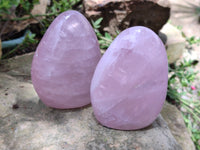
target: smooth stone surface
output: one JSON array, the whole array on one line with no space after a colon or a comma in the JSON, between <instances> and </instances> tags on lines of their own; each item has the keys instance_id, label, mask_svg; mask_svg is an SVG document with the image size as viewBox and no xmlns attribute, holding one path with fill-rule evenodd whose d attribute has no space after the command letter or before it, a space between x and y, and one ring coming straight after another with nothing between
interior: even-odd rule
<instances>
[{"instance_id":1,"label":"smooth stone surface","mask_svg":"<svg viewBox=\"0 0 200 150\"><path fill-rule=\"evenodd\" d=\"M17 80L21 81L30 82L31 84L31 65L34 54L35 53L30 53L23 55L14 57L9 59L4 59L0 61L0 72L3 72L7 74L16 78Z\"/></svg>"},{"instance_id":2,"label":"smooth stone surface","mask_svg":"<svg viewBox=\"0 0 200 150\"><path fill-rule=\"evenodd\" d=\"M91 80L96 66L101 56L97 38L90 24L87 20L83 15L76 11L66 11L58 16L52 23L46 32L39 45L34 56L32 64L32 81L35 89L42 101L48 106L61 109L81 107L90 103L90 94L89 92Z\"/></svg>"},{"instance_id":3,"label":"smooth stone surface","mask_svg":"<svg viewBox=\"0 0 200 150\"><path fill-rule=\"evenodd\" d=\"M159 37L151 30L145 27L137 26L128 29L119 34L102 57L98 64L93 77L91 85L91 100L95 115L98 121L105 126L112 128L125 130L140 129L150 125L156 118L160 112L164 103L167 91L168 71L168 65L165 47Z\"/></svg>"},{"instance_id":4,"label":"smooth stone surface","mask_svg":"<svg viewBox=\"0 0 200 150\"><path fill-rule=\"evenodd\" d=\"M195 146L191 138L191 132L190 134L185 124L184 120L182 116L182 114L174 105L170 104L166 101L161 112L161 114L166 122L174 137L180 145L181 146L183 150L195 150Z\"/></svg>"},{"instance_id":5,"label":"smooth stone surface","mask_svg":"<svg viewBox=\"0 0 200 150\"><path fill-rule=\"evenodd\" d=\"M2 60L0 63L0 135L0 150L104 150L161 150L182 150L172 135L167 125L160 115L153 124L146 129L135 131L122 131L109 129L102 126L95 120L91 106L80 109L66 110L57 110L46 107L39 99L30 81L27 77L30 77L30 69L33 53L32 53L6 60ZM165 114L173 115L174 111L171 111ZM18 108L13 109L13 105L17 104ZM182 134L182 132L178 132L175 134Z\"/></svg>"}]
</instances>

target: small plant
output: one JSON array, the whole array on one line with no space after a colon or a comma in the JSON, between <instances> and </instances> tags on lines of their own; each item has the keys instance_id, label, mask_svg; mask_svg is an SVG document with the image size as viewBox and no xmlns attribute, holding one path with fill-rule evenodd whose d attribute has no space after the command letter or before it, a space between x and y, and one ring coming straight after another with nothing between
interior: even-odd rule
<instances>
[{"instance_id":1,"label":"small plant","mask_svg":"<svg viewBox=\"0 0 200 150\"><path fill-rule=\"evenodd\" d=\"M22 11L23 13L23 15L28 14L30 14L30 12L32 9L34 5L35 4L39 3L39 0L30 0L32 1L26 0L1 0L0 3L0 17L7 15L11 15L9 14L14 13L18 14L19 15ZM19 10L17 11L15 12L15 10Z\"/></svg>"},{"instance_id":2,"label":"small plant","mask_svg":"<svg viewBox=\"0 0 200 150\"><path fill-rule=\"evenodd\" d=\"M61 13L68 10L73 9L73 7L81 2L81 0L62 0L58 1L56 0L52 0L52 5L51 3L50 7L48 7L47 13L42 16L47 16L45 17L47 18L42 20L42 25L45 27L41 30L42 36L46 31L46 30L54 19Z\"/></svg>"},{"instance_id":3,"label":"small plant","mask_svg":"<svg viewBox=\"0 0 200 150\"><path fill-rule=\"evenodd\" d=\"M189 38L187 37L186 36L186 40L189 44L190 45L196 44L199 45L200 43L200 38L197 38L194 36L190 37Z\"/></svg>"},{"instance_id":4,"label":"small plant","mask_svg":"<svg viewBox=\"0 0 200 150\"><path fill-rule=\"evenodd\" d=\"M182 32L182 36L186 39L186 41L189 45L190 46L191 46L195 44L199 45L200 43L200 37L198 38L194 36L188 37L187 37L183 31L181 31L182 28L180 28L181 34Z\"/></svg>"},{"instance_id":5,"label":"small plant","mask_svg":"<svg viewBox=\"0 0 200 150\"><path fill-rule=\"evenodd\" d=\"M189 46L191 46L195 44L199 45L200 43L200 37L198 37L198 38L194 36L189 37L188 38L182 30L182 26L176 26L177 29L180 30L181 33L184 39L185 38L188 45L189 43Z\"/></svg>"},{"instance_id":6,"label":"small plant","mask_svg":"<svg viewBox=\"0 0 200 150\"><path fill-rule=\"evenodd\" d=\"M51 0L51 3L46 12L46 14L42 14L32 15L31 12L32 8L33 10L34 5L39 3L39 0L0 0L0 22L5 25L4 26L2 30L1 28L0 35L1 36L2 31L6 25L7 22L11 23L15 21L22 21L33 18L37 20L37 17L46 16L46 18L38 22L41 24L41 28L39 31L41 35L42 36L46 31L46 30L54 19L57 16L61 13L67 10L72 9L73 9L74 6L79 5L80 5L81 0L61 0L59 1L55 0ZM24 41L24 37L21 37L17 39L11 40L8 41L9 44L14 45L15 44L14 48L9 47L9 49L4 50L4 52L6 51L2 58L7 58L14 55L12 54L16 52L21 50L19 49L26 48L31 45L37 44L35 37L35 34L31 33L33 34L28 34ZM16 42L16 40L19 41L21 40L23 42L18 42L18 44L12 43L10 42ZM8 42L7 41L3 41L6 42Z\"/></svg>"},{"instance_id":7,"label":"small plant","mask_svg":"<svg viewBox=\"0 0 200 150\"><path fill-rule=\"evenodd\" d=\"M67 10L72 9L73 6L79 2L81 1L79 0L66 0L68 1L64 0L58 0L60 1L53 0L52 2L52 6L49 8L48 13L55 13L53 14L57 15Z\"/></svg>"},{"instance_id":8,"label":"small plant","mask_svg":"<svg viewBox=\"0 0 200 150\"><path fill-rule=\"evenodd\" d=\"M104 35L100 33L99 29L100 27L101 21L102 23L103 18L100 18L95 21L92 21L92 24L95 32L98 38L98 39L100 46L101 49L105 49L105 50L109 47L113 40L114 38L108 33L106 31ZM118 31L117 33L119 34Z\"/></svg>"},{"instance_id":9,"label":"small plant","mask_svg":"<svg viewBox=\"0 0 200 150\"><path fill-rule=\"evenodd\" d=\"M196 146L198 150L200 150L200 125L199 127L200 121L200 101L198 97L194 97L194 90L198 91L197 87L193 86L193 83L196 78L197 72L194 71L192 67L197 64L197 61L193 61L189 60L189 61L184 60L183 62L178 65L174 65L173 67L169 67L169 71L168 90L167 95L170 100L170 102L176 105L181 111L186 125L189 130L192 134L191 137ZM197 92L200 93L200 90Z\"/></svg>"},{"instance_id":10,"label":"small plant","mask_svg":"<svg viewBox=\"0 0 200 150\"><path fill-rule=\"evenodd\" d=\"M10 1L6 0L1 0L0 3L0 17L1 17L6 14L11 14L10 8L11 9L13 7L17 7L18 6L20 1L18 0L8 0Z\"/></svg>"}]
</instances>

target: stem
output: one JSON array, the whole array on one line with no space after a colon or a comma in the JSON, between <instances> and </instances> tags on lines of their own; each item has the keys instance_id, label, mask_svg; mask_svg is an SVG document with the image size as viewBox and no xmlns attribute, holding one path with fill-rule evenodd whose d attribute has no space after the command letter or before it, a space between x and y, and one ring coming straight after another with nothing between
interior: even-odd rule
<instances>
[{"instance_id":1,"label":"stem","mask_svg":"<svg viewBox=\"0 0 200 150\"><path fill-rule=\"evenodd\" d=\"M111 43L113 41L104 37L98 37L100 38Z\"/></svg>"},{"instance_id":2,"label":"stem","mask_svg":"<svg viewBox=\"0 0 200 150\"><path fill-rule=\"evenodd\" d=\"M16 47L4 55L2 57L3 60L5 58L16 51L23 43L20 44Z\"/></svg>"},{"instance_id":3,"label":"stem","mask_svg":"<svg viewBox=\"0 0 200 150\"><path fill-rule=\"evenodd\" d=\"M196 103L192 101L188 102L188 101L181 98L179 99L185 104L189 106L190 106L191 102L194 106L199 106L200 104Z\"/></svg>"},{"instance_id":4,"label":"stem","mask_svg":"<svg viewBox=\"0 0 200 150\"><path fill-rule=\"evenodd\" d=\"M182 105L186 110L187 108L187 111L191 113L194 117L195 119L196 117L196 121L197 119L200 123L200 118L187 106L186 105Z\"/></svg>"},{"instance_id":5,"label":"stem","mask_svg":"<svg viewBox=\"0 0 200 150\"><path fill-rule=\"evenodd\" d=\"M44 14L30 15L26 17L18 18L4 19L1 20L4 21L8 21L6 20L15 21L20 21L29 19L38 17L47 16L52 16L58 14L58 12L53 12L55 13Z\"/></svg>"},{"instance_id":6,"label":"stem","mask_svg":"<svg viewBox=\"0 0 200 150\"><path fill-rule=\"evenodd\" d=\"M194 108L191 107L190 104L185 101L186 100L180 99L183 104L184 104L185 106L186 104L189 109L190 107L196 111L198 111L196 112L200 114L200 111L198 109ZM193 102L193 104L194 104L194 103ZM198 106L198 105L197 104L197 106Z\"/></svg>"}]
</instances>

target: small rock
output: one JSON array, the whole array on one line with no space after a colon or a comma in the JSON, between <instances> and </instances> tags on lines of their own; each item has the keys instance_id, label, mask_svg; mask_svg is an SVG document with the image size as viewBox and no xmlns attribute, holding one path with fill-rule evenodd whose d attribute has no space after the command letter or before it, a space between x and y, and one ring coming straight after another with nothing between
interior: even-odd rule
<instances>
[{"instance_id":1,"label":"small rock","mask_svg":"<svg viewBox=\"0 0 200 150\"><path fill-rule=\"evenodd\" d=\"M167 102L166 102L161 113L163 117L167 123L172 133L177 141L181 146L183 150L195 150L195 147L193 141L192 141L189 133L187 128L186 127L181 113L176 107L172 105Z\"/></svg>"},{"instance_id":2,"label":"small rock","mask_svg":"<svg viewBox=\"0 0 200 150\"><path fill-rule=\"evenodd\" d=\"M20 109L18 103L19 100L20 102L32 100L33 98L37 100L37 101L39 100L37 95L33 88L33 86L31 83L27 82L21 82L16 79L17 78L11 77L11 76L4 73L0 73L0 81L1 85L0 92L0 113L0 118L8 116L13 113L14 110ZM20 86L24 86L24 88L20 88Z\"/></svg>"},{"instance_id":3,"label":"small rock","mask_svg":"<svg viewBox=\"0 0 200 150\"><path fill-rule=\"evenodd\" d=\"M159 31L162 33L166 35L166 43L165 43L167 51L168 58L168 62L170 63L174 63L175 62L179 59L180 59L183 54L183 53L185 49L185 38L183 38L183 37L180 30L179 30L174 26L169 23L168 23L163 26L163 28Z\"/></svg>"},{"instance_id":4,"label":"small rock","mask_svg":"<svg viewBox=\"0 0 200 150\"><path fill-rule=\"evenodd\" d=\"M89 19L95 20L101 17L103 17L104 18L102 22L100 30L108 31L112 34L116 34L117 29L118 30L122 30L121 31L129 27L134 26L144 26L148 27L157 33L162 27L165 24L169 17L169 14L170 10L168 6L168 0L115 0L84 0L83 2L84 10L86 17L91 18Z\"/></svg>"}]
</instances>

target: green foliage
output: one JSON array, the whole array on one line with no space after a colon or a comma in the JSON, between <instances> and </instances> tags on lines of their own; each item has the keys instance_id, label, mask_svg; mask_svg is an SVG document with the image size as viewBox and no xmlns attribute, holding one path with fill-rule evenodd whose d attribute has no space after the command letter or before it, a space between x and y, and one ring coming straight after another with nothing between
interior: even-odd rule
<instances>
[{"instance_id":1,"label":"green foliage","mask_svg":"<svg viewBox=\"0 0 200 150\"><path fill-rule=\"evenodd\" d=\"M11 14L12 12L12 10L18 7L19 9L23 9L23 10L25 14L29 14L32 9L35 3L36 4L40 1L38 0L0 0L0 17L4 16L2 15Z\"/></svg>"},{"instance_id":2,"label":"green foliage","mask_svg":"<svg viewBox=\"0 0 200 150\"><path fill-rule=\"evenodd\" d=\"M63 12L70 9L73 9L71 8L82 0L52 0L50 7L48 7L47 12L46 14L39 14L34 16L30 14L31 11L35 4L39 3L39 0L0 0L0 19L2 19L2 21L6 21L10 20L15 21L21 21L26 20L31 18L35 18L42 16L46 16L46 18L41 21L40 22L43 28L39 32L43 35L46 31L46 30L54 19L55 19L56 16ZM23 48L25 48L31 45L32 44L37 43L37 41L35 38L35 34L31 33L32 34L27 34L27 35L24 41L16 47L8 52L9 53L4 54L2 58L6 58L10 56L10 55ZM15 13L16 17L14 18L8 18L4 16L9 15L11 14L11 13ZM21 17L25 15L29 15L30 16Z\"/></svg>"},{"instance_id":3,"label":"green foliage","mask_svg":"<svg viewBox=\"0 0 200 150\"><path fill-rule=\"evenodd\" d=\"M179 25L180 26L176 26L178 30L180 30L181 31L183 27Z\"/></svg>"},{"instance_id":4,"label":"green foliage","mask_svg":"<svg viewBox=\"0 0 200 150\"><path fill-rule=\"evenodd\" d=\"M32 33L30 32L32 31L27 31L27 33L25 37L25 39L23 43L23 46L26 47L30 44L34 44L38 43L38 40L35 39L36 34Z\"/></svg>"},{"instance_id":5,"label":"green foliage","mask_svg":"<svg viewBox=\"0 0 200 150\"><path fill-rule=\"evenodd\" d=\"M72 9L73 6L79 2L81 1L79 0L66 0L68 1L64 0L58 0L60 1L53 0L53 3L49 10L49 12L54 13L56 14L54 15L57 15L67 10Z\"/></svg>"},{"instance_id":6,"label":"green foliage","mask_svg":"<svg viewBox=\"0 0 200 150\"><path fill-rule=\"evenodd\" d=\"M11 13L10 10L12 7L17 7L19 5L20 1L21 0L0 0L0 17L5 14L10 14Z\"/></svg>"},{"instance_id":7,"label":"green foliage","mask_svg":"<svg viewBox=\"0 0 200 150\"><path fill-rule=\"evenodd\" d=\"M93 28L94 28L96 33L100 32L99 31L98 29L102 26L100 25L103 20L102 16L101 18L100 18L95 21L92 20L92 22Z\"/></svg>"},{"instance_id":8,"label":"green foliage","mask_svg":"<svg viewBox=\"0 0 200 150\"><path fill-rule=\"evenodd\" d=\"M108 33L106 31L104 35L100 33L99 29L100 27L101 21L102 23L103 18L100 18L95 21L92 20L92 24L95 32L98 38L98 39L100 46L101 49L107 49L112 42L113 41L113 37Z\"/></svg>"},{"instance_id":9,"label":"green foliage","mask_svg":"<svg viewBox=\"0 0 200 150\"><path fill-rule=\"evenodd\" d=\"M25 14L29 14L35 4L39 3L39 0L20 0L19 7L23 9L25 13Z\"/></svg>"},{"instance_id":10,"label":"green foliage","mask_svg":"<svg viewBox=\"0 0 200 150\"><path fill-rule=\"evenodd\" d=\"M182 26L176 26L178 30L179 29L180 30L182 35L186 40L187 43L191 46L195 44L199 45L200 43L200 37L198 38L194 36L190 37L187 37L183 31L182 30Z\"/></svg>"},{"instance_id":11,"label":"green foliage","mask_svg":"<svg viewBox=\"0 0 200 150\"><path fill-rule=\"evenodd\" d=\"M173 73L172 74L170 78L169 79L169 84L171 83L175 83L175 79L179 81L183 87L187 87L191 85L191 84L194 80L196 76L197 72L193 72L195 71L190 67L196 64L195 63L195 62L190 60L188 61L184 60L184 61L179 64L181 65L175 65L174 68L175 69L169 68L169 72Z\"/></svg>"},{"instance_id":12,"label":"green foliage","mask_svg":"<svg viewBox=\"0 0 200 150\"><path fill-rule=\"evenodd\" d=\"M194 36L190 37L189 38L187 37L186 36L186 41L190 44L188 45L198 44L198 46L200 42L200 38L197 38Z\"/></svg>"},{"instance_id":13,"label":"green foliage","mask_svg":"<svg viewBox=\"0 0 200 150\"><path fill-rule=\"evenodd\" d=\"M195 79L196 79L197 72L193 71L193 66L197 64L197 63L198 62L189 60L189 61L184 60L183 62L178 65L174 65L173 67L169 67L169 71L168 90L167 95L170 99L175 101L176 104L180 109L187 127L192 134L191 138L194 142L198 150L200 150L200 146L198 142L200 139L199 132L200 134L200 127L198 126L200 123L200 102L198 99L198 97L194 97L193 91L191 88ZM196 89L194 90L198 90L199 95L200 94L200 90Z\"/></svg>"},{"instance_id":14,"label":"green foliage","mask_svg":"<svg viewBox=\"0 0 200 150\"><path fill-rule=\"evenodd\" d=\"M48 7L47 12L46 14L42 14L32 15L30 13L35 4L39 3L39 0L13 0L9 1L5 0L0 0L0 17L1 17L6 14L11 14L12 11L11 11L13 7L16 8L15 14L17 14L15 18L10 18L10 20L19 21L42 16L46 16L47 18L45 22L49 24L50 24L55 17L59 14L63 12L73 8L73 6L74 6L80 2L82 0L52 0L52 3L50 7ZM27 14L31 16L28 17L20 17L26 14L27 16ZM7 18L3 18L4 21L8 20Z\"/></svg>"},{"instance_id":15,"label":"green foliage","mask_svg":"<svg viewBox=\"0 0 200 150\"><path fill-rule=\"evenodd\" d=\"M72 9L73 7L74 6L80 2L82 0L62 0L56 1L58 0L53 0L51 6L48 8L47 13L45 16L46 16L46 19L42 20L42 23L44 26L43 30L41 30L42 36L46 31L46 30L49 26L51 23L55 18L57 16L61 13L68 10Z\"/></svg>"}]
</instances>

